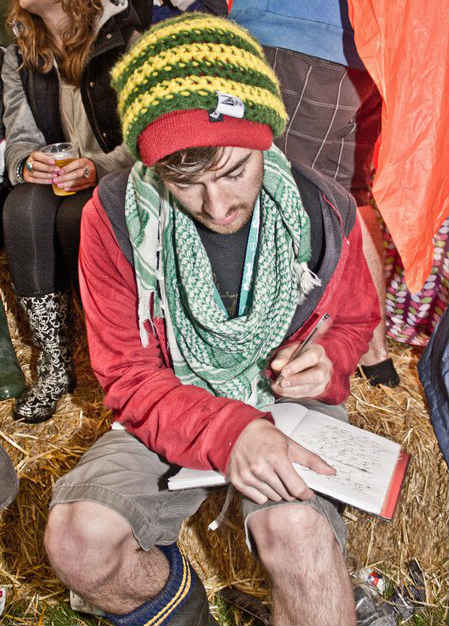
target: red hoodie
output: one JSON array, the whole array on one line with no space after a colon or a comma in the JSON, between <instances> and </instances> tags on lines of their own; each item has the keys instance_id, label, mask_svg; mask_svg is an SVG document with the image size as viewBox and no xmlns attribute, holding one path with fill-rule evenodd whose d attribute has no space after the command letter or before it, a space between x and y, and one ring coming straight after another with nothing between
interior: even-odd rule
<instances>
[{"instance_id":1,"label":"red hoodie","mask_svg":"<svg viewBox=\"0 0 449 626\"><path fill-rule=\"evenodd\" d=\"M137 294L134 271L118 243L114 229L103 206L97 189L83 211L79 270L81 291L85 313L92 368L105 391L105 405L114 410L116 418L129 432L137 437L147 446L173 463L183 466L202 469L215 469L225 473L230 452L241 431L253 420L261 418L272 419L270 415L237 400L214 396L206 390L181 383L171 367L163 319L153 319L154 333L148 326L149 344L144 349L140 339L137 315ZM335 255L339 254L332 276L323 290L311 316L287 341L300 341L311 318L329 312L333 321L332 326L320 340L334 366L332 378L320 400L330 404L342 403L349 393L349 379L362 355L367 351L372 332L380 320L377 296L362 251L361 232L358 222L352 219L350 227L346 229L344 217L326 200L326 209L340 226L336 237L338 244Z\"/></svg>"}]
</instances>

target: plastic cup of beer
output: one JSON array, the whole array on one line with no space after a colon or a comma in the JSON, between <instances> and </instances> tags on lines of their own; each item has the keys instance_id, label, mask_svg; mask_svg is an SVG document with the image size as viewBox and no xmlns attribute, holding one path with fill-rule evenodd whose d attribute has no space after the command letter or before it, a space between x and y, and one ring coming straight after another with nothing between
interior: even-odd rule
<instances>
[{"instance_id":1,"label":"plastic cup of beer","mask_svg":"<svg viewBox=\"0 0 449 626\"><path fill-rule=\"evenodd\" d=\"M66 143L56 143L45 146L41 151L55 160L55 164L59 167L63 167L78 158L78 152L72 143L64 142ZM54 184L52 184L54 194L58 196L66 196L75 194L75 191L68 191L61 188Z\"/></svg>"}]
</instances>

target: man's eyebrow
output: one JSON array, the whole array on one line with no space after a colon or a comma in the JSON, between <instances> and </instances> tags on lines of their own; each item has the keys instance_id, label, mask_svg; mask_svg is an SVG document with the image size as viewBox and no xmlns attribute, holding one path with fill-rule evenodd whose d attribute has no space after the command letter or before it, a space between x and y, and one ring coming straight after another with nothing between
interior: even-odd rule
<instances>
[{"instance_id":1,"label":"man's eyebrow","mask_svg":"<svg viewBox=\"0 0 449 626\"><path fill-rule=\"evenodd\" d=\"M229 175L247 162L251 156L251 152L244 156L227 170L225 172L221 173L216 176L216 180ZM191 178L182 176L184 177L178 178L175 177L169 181L175 184L183 184L187 185L191 184L195 184L195 179L192 180Z\"/></svg>"},{"instance_id":2,"label":"man's eyebrow","mask_svg":"<svg viewBox=\"0 0 449 626\"><path fill-rule=\"evenodd\" d=\"M248 161L251 156L251 151L250 153L244 156L227 170L223 172L216 176L216 180L221 178L227 176L232 173L243 165Z\"/></svg>"}]
</instances>

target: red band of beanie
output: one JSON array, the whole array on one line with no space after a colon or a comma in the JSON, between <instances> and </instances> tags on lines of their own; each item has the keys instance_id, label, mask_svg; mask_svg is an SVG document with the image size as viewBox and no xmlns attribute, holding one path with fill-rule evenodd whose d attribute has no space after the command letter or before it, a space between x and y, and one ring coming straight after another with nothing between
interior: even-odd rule
<instances>
[{"instance_id":1,"label":"red band of beanie","mask_svg":"<svg viewBox=\"0 0 449 626\"><path fill-rule=\"evenodd\" d=\"M196 147L209 146L229 146L247 148L257 150L266 150L271 146L273 139L273 133L271 127L266 124L228 116L224 115L220 121L210 121L208 111L201 109L176 111L165 114L148 125L139 135L137 144L140 158L146 165L151 166L166 156L180 150Z\"/></svg>"}]
</instances>

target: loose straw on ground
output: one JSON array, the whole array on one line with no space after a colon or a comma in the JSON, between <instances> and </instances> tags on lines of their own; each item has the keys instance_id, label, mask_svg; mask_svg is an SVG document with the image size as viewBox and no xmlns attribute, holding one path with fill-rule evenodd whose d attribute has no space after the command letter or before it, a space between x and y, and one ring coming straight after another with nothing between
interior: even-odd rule
<instances>
[{"instance_id":1,"label":"loose straw on ground","mask_svg":"<svg viewBox=\"0 0 449 626\"><path fill-rule=\"evenodd\" d=\"M391 343L391 353L401 377L401 387L394 389L371 387L364 379L353 377L352 394L347 404L352 422L374 432L388 436L404 445L412 456L398 511L393 521L388 523L348 507L345 514L349 535L347 562L351 572L366 566L375 566L398 583L408 581L407 563L413 558L417 559L425 574L426 605L441 609L447 606L448 550L447 501L448 476L430 423L416 371L419 352L404 345ZM51 489L56 479L75 465L79 457L109 426L112 417L102 404L102 393L90 369L81 309L76 305L74 342L77 384L74 394L65 396L52 420L40 425L28 425L14 422L11 417L13 401L0 402L0 442L11 456L20 476L20 490L16 503L0 516L0 585L10 585L6 612L17 603L32 607L19 618L23 626L35 626L40 602L59 603L68 601L68 593L58 580L47 562L43 547L43 535ZM220 490L182 527L181 540L206 586L212 600L217 590L232 584L269 604L269 585L264 571L248 553L241 528L237 501L231 506L231 517L217 532L209 532L206 525L218 515L224 495ZM22 368L30 381L36 355L30 347L30 339L14 299L3 253L0 257L0 290L7 312L11 333ZM430 617L429 625L438 623Z\"/></svg>"}]
</instances>

